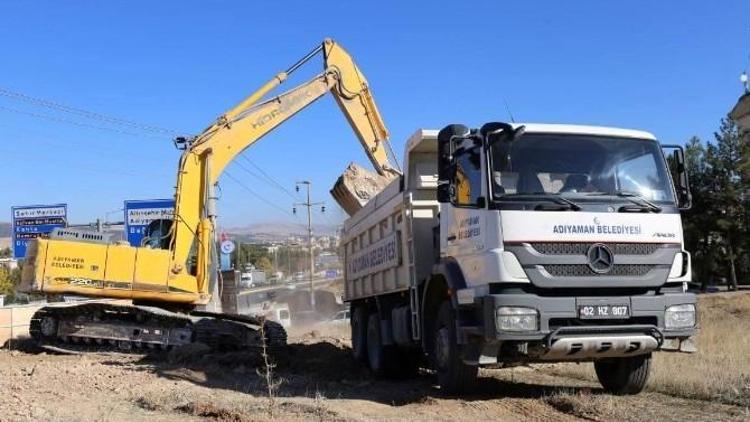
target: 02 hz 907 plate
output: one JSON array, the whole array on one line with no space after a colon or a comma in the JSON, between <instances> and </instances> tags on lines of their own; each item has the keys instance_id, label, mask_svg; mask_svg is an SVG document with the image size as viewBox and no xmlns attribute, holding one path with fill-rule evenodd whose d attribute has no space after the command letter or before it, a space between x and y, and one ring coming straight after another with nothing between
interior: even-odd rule
<instances>
[{"instance_id":1,"label":"02 hz 907 plate","mask_svg":"<svg viewBox=\"0 0 750 422\"><path fill-rule=\"evenodd\" d=\"M578 314L580 319L618 319L629 318L630 314L630 310L628 305L611 305L607 304L603 305L598 304L596 305L586 305L578 307Z\"/></svg>"}]
</instances>

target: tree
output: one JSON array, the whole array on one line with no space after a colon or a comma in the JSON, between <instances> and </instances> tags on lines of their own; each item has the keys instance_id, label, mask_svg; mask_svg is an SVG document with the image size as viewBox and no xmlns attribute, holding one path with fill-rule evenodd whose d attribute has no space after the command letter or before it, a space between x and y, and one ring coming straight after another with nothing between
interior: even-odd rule
<instances>
[{"instance_id":1,"label":"tree","mask_svg":"<svg viewBox=\"0 0 750 422\"><path fill-rule=\"evenodd\" d=\"M267 247L261 245L251 244L240 244L240 247L236 249L232 256L232 263L239 263L239 268L243 268L248 264L254 265L255 267L264 271L272 271L273 267L271 263ZM236 259L238 258L237 254L239 254L239 261ZM267 269L263 269L264 265Z\"/></svg>"},{"instance_id":2,"label":"tree","mask_svg":"<svg viewBox=\"0 0 750 422\"><path fill-rule=\"evenodd\" d=\"M715 142L704 146L698 138L692 137L686 145L686 163L690 176L690 183L693 196L693 209L685 214L684 227L686 247L693 253L694 274L701 280L701 287L705 290L710 279L717 277L725 277L729 281L730 289L735 289L739 278L749 273L748 251L750 253L750 245L748 241L747 206L745 199L750 171L748 145L741 140L737 126L730 119L722 119L718 133L714 134Z\"/></svg>"},{"instance_id":3,"label":"tree","mask_svg":"<svg viewBox=\"0 0 750 422\"><path fill-rule=\"evenodd\" d=\"M714 133L716 144L709 146L709 163L714 185L711 196L715 210L716 224L719 234L717 241L718 245L724 252L725 261L728 265L726 273L730 284L730 289L736 290L738 277L737 264L739 256L747 255L748 250L746 236L747 231L745 203L746 179L748 168L748 145L742 142L737 125L729 119L723 119L718 133Z\"/></svg>"},{"instance_id":4,"label":"tree","mask_svg":"<svg viewBox=\"0 0 750 422\"><path fill-rule=\"evenodd\" d=\"M0 249L0 258L8 258L12 256L12 250L8 247L7 247L3 249Z\"/></svg>"},{"instance_id":5,"label":"tree","mask_svg":"<svg viewBox=\"0 0 750 422\"><path fill-rule=\"evenodd\" d=\"M273 265L270 259L266 256L262 256L257 260L253 263L256 268L270 275L273 271Z\"/></svg>"},{"instance_id":6,"label":"tree","mask_svg":"<svg viewBox=\"0 0 750 422\"><path fill-rule=\"evenodd\" d=\"M11 270L4 266L0 266L0 295L4 295L12 299L15 295L15 290L20 282L21 274L20 268L16 268Z\"/></svg>"},{"instance_id":7,"label":"tree","mask_svg":"<svg viewBox=\"0 0 750 422\"><path fill-rule=\"evenodd\" d=\"M712 247L710 234L713 229L713 218L710 213L711 203L709 196L711 190L710 181L707 177L707 150L700 139L694 136L687 143L685 147L685 159L693 201L693 207L685 213L683 224L685 241L685 247L692 253L694 276L702 282L701 289L705 290L711 277L710 264L716 261L713 257L715 251Z\"/></svg>"},{"instance_id":8,"label":"tree","mask_svg":"<svg viewBox=\"0 0 750 422\"><path fill-rule=\"evenodd\" d=\"M289 275L299 271L305 271L309 269L309 254L306 247L303 247L295 245L289 245L278 248L277 257L278 270L286 273Z\"/></svg>"}]
</instances>

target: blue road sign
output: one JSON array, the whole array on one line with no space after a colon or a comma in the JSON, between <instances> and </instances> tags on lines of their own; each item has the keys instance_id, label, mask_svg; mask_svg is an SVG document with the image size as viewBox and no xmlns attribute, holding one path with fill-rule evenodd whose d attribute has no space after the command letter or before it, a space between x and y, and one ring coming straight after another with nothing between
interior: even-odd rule
<instances>
[{"instance_id":1,"label":"blue road sign","mask_svg":"<svg viewBox=\"0 0 750 422\"><path fill-rule=\"evenodd\" d=\"M128 241L133 246L141 246L141 242L144 236L145 229L152 221L160 219L173 219L174 207L175 203L174 199L159 199L155 200L126 200L124 203L124 214L125 229Z\"/></svg>"},{"instance_id":2,"label":"blue road sign","mask_svg":"<svg viewBox=\"0 0 750 422\"><path fill-rule=\"evenodd\" d=\"M220 256L220 267L222 271L226 271L232 269L231 260L231 255L229 254L221 253Z\"/></svg>"},{"instance_id":3,"label":"blue road sign","mask_svg":"<svg viewBox=\"0 0 750 422\"><path fill-rule=\"evenodd\" d=\"M12 218L12 230L13 252L15 259L21 259L25 257L27 245L29 240L39 237L46 237L54 228L67 226L67 204L56 204L54 205L15 206L11 208Z\"/></svg>"}]
</instances>

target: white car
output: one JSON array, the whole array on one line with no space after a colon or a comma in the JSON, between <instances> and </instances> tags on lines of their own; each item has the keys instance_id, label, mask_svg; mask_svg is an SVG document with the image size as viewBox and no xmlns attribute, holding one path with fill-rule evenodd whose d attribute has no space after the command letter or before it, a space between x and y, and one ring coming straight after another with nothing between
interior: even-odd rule
<instances>
[{"instance_id":1,"label":"white car","mask_svg":"<svg viewBox=\"0 0 750 422\"><path fill-rule=\"evenodd\" d=\"M240 286L243 288L254 288L255 284L252 275L249 273L242 273L240 279Z\"/></svg>"},{"instance_id":2,"label":"white car","mask_svg":"<svg viewBox=\"0 0 750 422\"><path fill-rule=\"evenodd\" d=\"M349 323L350 315L350 310L346 309L348 310L343 310L336 313L328 322L329 324L340 325L344 325Z\"/></svg>"}]
</instances>

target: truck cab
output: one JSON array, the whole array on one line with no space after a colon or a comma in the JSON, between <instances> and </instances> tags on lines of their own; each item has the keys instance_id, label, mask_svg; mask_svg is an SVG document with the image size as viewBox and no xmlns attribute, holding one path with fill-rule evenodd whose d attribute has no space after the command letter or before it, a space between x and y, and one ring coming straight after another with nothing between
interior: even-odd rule
<instances>
[{"instance_id":1,"label":"truck cab","mask_svg":"<svg viewBox=\"0 0 750 422\"><path fill-rule=\"evenodd\" d=\"M426 356L437 373L440 385L448 391L461 392L472 384L479 366L508 366L535 362L592 361L604 389L618 393L641 392L648 377L652 352L663 350L692 352L696 320L695 296L685 291L691 275L690 254L684 250L680 210L691 206L682 150L678 147L664 148L651 133L624 129L567 125L489 123L477 129L452 124L440 131L420 131L407 142L405 173L398 186L389 187L345 224L346 299L352 303L352 333L355 349L386 373L389 356L413 353Z\"/></svg>"}]
</instances>

